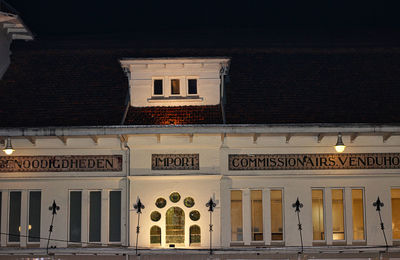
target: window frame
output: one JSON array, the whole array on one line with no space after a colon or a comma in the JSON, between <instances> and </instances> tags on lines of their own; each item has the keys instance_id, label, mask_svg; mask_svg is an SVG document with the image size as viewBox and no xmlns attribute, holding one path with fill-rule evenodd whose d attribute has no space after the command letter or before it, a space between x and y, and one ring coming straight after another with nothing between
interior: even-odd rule
<instances>
[{"instance_id":1,"label":"window frame","mask_svg":"<svg viewBox=\"0 0 400 260\"><path fill-rule=\"evenodd\" d=\"M252 244L255 243L261 243L265 242L265 231L264 233L265 225L264 206L265 201L263 199L264 195L263 197L264 190L263 189L259 189L255 188L253 189L249 189L250 201L250 219L251 217L250 224L250 234L251 238L250 241ZM253 191L257 191L261 192L261 213L262 227L261 232L263 239L261 240L254 240L253 233L254 235L253 228L253 212L252 193ZM243 200L242 202L242 208L243 206ZM242 194L242 199L243 197L243 192Z\"/></svg>"},{"instance_id":2,"label":"window frame","mask_svg":"<svg viewBox=\"0 0 400 260\"><path fill-rule=\"evenodd\" d=\"M244 189L240 189L233 188L229 189L229 217L230 223L229 222L230 237L230 244L233 245L243 245L244 243L244 214L243 209L244 211L243 203ZM242 234L242 240L232 240L232 197L232 191L240 191L241 193L241 204L242 202L241 209L241 214L242 222L241 220Z\"/></svg>"},{"instance_id":3,"label":"window frame","mask_svg":"<svg viewBox=\"0 0 400 260\"><path fill-rule=\"evenodd\" d=\"M20 192L21 196L20 201L20 220L19 227L22 227L22 206L23 198L23 190L9 190L8 192L7 211L7 233L6 244L9 245L17 245L21 244L21 231L19 231L20 234L19 241L10 241L10 225L11 199L11 193L14 192Z\"/></svg>"},{"instance_id":4,"label":"window frame","mask_svg":"<svg viewBox=\"0 0 400 260\"><path fill-rule=\"evenodd\" d=\"M67 225L67 229L68 245L81 245L83 244L82 237L84 229L83 228L83 216L84 206L83 204L84 190L74 189L70 189L72 190L68 190L68 200ZM71 236L70 232L71 220L70 216L71 212L71 192L81 192L81 232L80 230L81 234L80 242L71 241Z\"/></svg>"},{"instance_id":5,"label":"window frame","mask_svg":"<svg viewBox=\"0 0 400 260\"><path fill-rule=\"evenodd\" d=\"M393 225L393 208L392 197L393 199L392 194L392 190L399 190L400 192L400 187L398 186L393 186L395 187L390 187L390 197L391 205L390 203L391 207L391 213L392 227ZM393 231L392 229L392 238L393 242L394 242L398 243L400 240L400 238L396 238L395 240L394 236Z\"/></svg>"},{"instance_id":6,"label":"window frame","mask_svg":"<svg viewBox=\"0 0 400 260\"><path fill-rule=\"evenodd\" d=\"M347 230L347 222L346 220L347 216L346 209L347 211L346 202L346 189L343 187L332 187L331 189L330 187L331 193L331 204L332 230L332 243L335 244L346 242L348 237ZM333 235L334 231L333 230L333 190L342 190L343 211L343 216L344 234L344 239L336 240L333 239Z\"/></svg>"},{"instance_id":7,"label":"window frame","mask_svg":"<svg viewBox=\"0 0 400 260\"><path fill-rule=\"evenodd\" d=\"M164 97L165 95L165 77L152 77L152 90L151 97ZM155 81L157 80L161 80L162 82L162 94L155 94Z\"/></svg>"},{"instance_id":8,"label":"window frame","mask_svg":"<svg viewBox=\"0 0 400 260\"><path fill-rule=\"evenodd\" d=\"M88 221L87 224L87 239L89 243L96 243L101 244L103 239L101 230L104 219L102 217L102 213L103 207L102 203L103 197L102 190L98 190L95 189L91 190L87 190L88 194L87 216ZM90 241L90 216L91 216L90 212L91 202L91 197L90 199L91 192L100 192L100 240L98 241ZM107 239L108 241L108 238Z\"/></svg>"},{"instance_id":9,"label":"window frame","mask_svg":"<svg viewBox=\"0 0 400 260\"><path fill-rule=\"evenodd\" d=\"M169 88L169 95L175 97L180 97L184 96L181 94L185 92L182 91L182 77L178 76L170 76L169 78L168 76ZM173 94L172 91L172 81L174 80L178 80L179 84L179 93L177 94Z\"/></svg>"},{"instance_id":10,"label":"window frame","mask_svg":"<svg viewBox=\"0 0 400 260\"><path fill-rule=\"evenodd\" d=\"M285 241L285 212L284 193L284 188L277 187L276 189L275 187L269 189L269 213L271 230L270 231L270 239L272 244L275 243L281 243ZM271 191L281 191L281 197L282 215L282 240L272 240L272 222L271 213L272 215L271 206L272 206L271 199ZM267 203L266 201L265 205Z\"/></svg>"},{"instance_id":11,"label":"window frame","mask_svg":"<svg viewBox=\"0 0 400 260\"><path fill-rule=\"evenodd\" d=\"M109 244L122 244L123 237L122 239L123 233L123 225L122 221L123 213L123 195L122 189L112 189L108 191L108 213L107 211L108 217L108 221L107 226L108 224L108 229L110 229L110 207L111 201L110 196L111 192L114 192L119 191L120 193L120 199L121 203L120 208L121 206L120 217L120 241L110 241L110 232L108 232L108 235L107 240Z\"/></svg>"},{"instance_id":12,"label":"window frame","mask_svg":"<svg viewBox=\"0 0 400 260\"><path fill-rule=\"evenodd\" d=\"M28 204L27 211L27 219L26 232L27 238L26 240L28 245L35 245L40 244L40 240L36 242L30 242L29 239L29 227L30 223L29 222L30 216L29 212L30 206L30 196L31 192L40 192L41 198L40 196L40 200L41 208L39 214L39 221L41 224L42 218L41 212L42 208L42 204L43 194L42 190L36 189L32 189L34 190L28 190L27 193L27 200ZM41 227L40 225L39 233L39 237L43 237L41 235Z\"/></svg>"},{"instance_id":13,"label":"window frame","mask_svg":"<svg viewBox=\"0 0 400 260\"><path fill-rule=\"evenodd\" d=\"M190 97L194 97L199 96L199 90L198 85L199 81L199 77L193 76L188 76L185 78L186 86L186 95ZM196 80L196 93L194 94L190 94L189 91L189 80Z\"/></svg>"},{"instance_id":14,"label":"window frame","mask_svg":"<svg viewBox=\"0 0 400 260\"><path fill-rule=\"evenodd\" d=\"M353 242L360 243L364 243L367 241L366 224L366 209L365 192L365 188L363 187L351 187L351 203L352 203L351 207L352 225L352 231L351 229L352 234L352 238ZM353 190L362 190L363 206L363 225L364 239L362 240L358 240L354 239L354 230L353 211Z\"/></svg>"},{"instance_id":15,"label":"window frame","mask_svg":"<svg viewBox=\"0 0 400 260\"><path fill-rule=\"evenodd\" d=\"M327 235L326 224L326 192L324 187L312 187L311 190L311 220L313 224L312 211L312 191L315 190L320 190L322 191L322 195L323 219L323 226L324 240L314 240L314 230L312 226L312 242L315 243L326 243L327 239L326 233Z\"/></svg>"}]
</instances>

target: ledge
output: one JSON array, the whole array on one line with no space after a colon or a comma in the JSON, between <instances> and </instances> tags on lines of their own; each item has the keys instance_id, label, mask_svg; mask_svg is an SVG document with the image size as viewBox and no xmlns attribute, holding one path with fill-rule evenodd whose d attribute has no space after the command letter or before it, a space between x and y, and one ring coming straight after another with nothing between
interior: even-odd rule
<instances>
[{"instance_id":1,"label":"ledge","mask_svg":"<svg viewBox=\"0 0 400 260\"><path fill-rule=\"evenodd\" d=\"M165 103L174 102L199 102L203 101L203 98L198 96L188 96L184 97L180 96L172 96L168 97L152 97L147 99L148 102L151 103L162 103L167 102Z\"/></svg>"}]
</instances>

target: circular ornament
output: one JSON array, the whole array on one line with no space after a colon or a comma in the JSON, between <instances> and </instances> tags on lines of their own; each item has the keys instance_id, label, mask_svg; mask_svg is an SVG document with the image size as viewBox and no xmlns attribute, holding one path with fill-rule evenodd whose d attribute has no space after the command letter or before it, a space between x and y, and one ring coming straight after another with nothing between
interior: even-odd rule
<instances>
[{"instance_id":1,"label":"circular ornament","mask_svg":"<svg viewBox=\"0 0 400 260\"><path fill-rule=\"evenodd\" d=\"M160 220L161 218L161 214L157 211L153 211L151 214L151 220L156 222Z\"/></svg>"},{"instance_id":2,"label":"circular ornament","mask_svg":"<svg viewBox=\"0 0 400 260\"><path fill-rule=\"evenodd\" d=\"M194 210L190 212L189 215L190 219L194 221L196 221L200 219L200 215L199 211L195 210Z\"/></svg>"},{"instance_id":3,"label":"circular ornament","mask_svg":"<svg viewBox=\"0 0 400 260\"><path fill-rule=\"evenodd\" d=\"M158 198L155 203L155 205L159 208L163 208L165 207L167 202L166 201L164 198Z\"/></svg>"},{"instance_id":4,"label":"circular ornament","mask_svg":"<svg viewBox=\"0 0 400 260\"><path fill-rule=\"evenodd\" d=\"M191 197L186 197L184 200L184 205L189 208L193 207L195 203L193 198Z\"/></svg>"},{"instance_id":5,"label":"circular ornament","mask_svg":"<svg viewBox=\"0 0 400 260\"><path fill-rule=\"evenodd\" d=\"M170 199L173 203L177 203L181 198L180 194L178 192L174 192L172 193L171 193L169 197Z\"/></svg>"}]
</instances>

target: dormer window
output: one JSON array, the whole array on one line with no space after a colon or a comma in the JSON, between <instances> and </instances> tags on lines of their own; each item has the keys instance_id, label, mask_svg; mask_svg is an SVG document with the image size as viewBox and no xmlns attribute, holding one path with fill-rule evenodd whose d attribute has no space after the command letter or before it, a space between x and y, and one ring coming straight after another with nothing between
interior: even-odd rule
<instances>
[{"instance_id":1,"label":"dormer window","mask_svg":"<svg viewBox=\"0 0 400 260\"><path fill-rule=\"evenodd\" d=\"M163 95L163 80L161 79L154 79L153 84L153 95Z\"/></svg>"},{"instance_id":2,"label":"dormer window","mask_svg":"<svg viewBox=\"0 0 400 260\"><path fill-rule=\"evenodd\" d=\"M179 95L180 93L180 80L178 79L171 79L171 95Z\"/></svg>"},{"instance_id":3,"label":"dormer window","mask_svg":"<svg viewBox=\"0 0 400 260\"><path fill-rule=\"evenodd\" d=\"M215 105L220 104L221 96L225 93L224 88L224 76L228 74L230 59L225 57L219 57L213 58L209 57L203 58L188 57L186 58L166 58L122 59L120 62L129 79L130 93L130 105L136 107L159 106L198 106Z\"/></svg>"},{"instance_id":4,"label":"dormer window","mask_svg":"<svg viewBox=\"0 0 400 260\"><path fill-rule=\"evenodd\" d=\"M188 79L188 95L197 95L197 79Z\"/></svg>"}]
</instances>

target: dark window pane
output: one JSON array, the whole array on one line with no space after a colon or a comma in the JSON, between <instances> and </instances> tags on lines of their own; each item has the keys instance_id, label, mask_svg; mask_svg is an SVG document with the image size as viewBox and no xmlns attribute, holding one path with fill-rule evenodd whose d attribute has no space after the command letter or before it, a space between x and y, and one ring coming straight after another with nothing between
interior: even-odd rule
<instances>
[{"instance_id":1,"label":"dark window pane","mask_svg":"<svg viewBox=\"0 0 400 260\"><path fill-rule=\"evenodd\" d=\"M82 200L82 195L81 191L72 191L70 194L70 226L69 224L70 240L72 242L81 242L81 222L82 204L81 206Z\"/></svg>"},{"instance_id":2,"label":"dark window pane","mask_svg":"<svg viewBox=\"0 0 400 260\"><path fill-rule=\"evenodd\" d=\"M179 243L183 244L184 243L185 233L185 217L184 212L181 208L177 207L172 207L166 211L166 243Z\"/></svg>"},{"instance_id":3,"label":"dark window pane","mask_svg":"<svg viewBox=\"0 0 400 260\"><path fill-rule=\"evenodd\" d=\"M112 242L120 242L121 240L121 191L111 191L110 194L109 221L109 241Z\"/></svg>"},{"instance_id":4,"label":"dark window pane","mask_svg":"<svg viewBox=\"0 0 400 260\"><path fill-rule=\"evenodd\" d=\"M196 225L194 225L190 227L190 244L194 244L199 243L201 242L201 238L200 227Z\"/></svg>"},{"instance_id":5,"label":"dark window pane","mask_svg":"<svg viewBox=\"0 0 400 260\"><path fill-rule=\"evenodd\" d=\"M160 245L161 243L161 228L157 226L152 226L150 230L150 242L151 244L155 244Z\"/></svg>"},{"instance_id":6,"label":"dark window pane","mask_svg":"<svg viewBox=\"0 0 400 260\"><path fill-rule=\"evenodd\" d=\"M188 82L188 94L197 94L197 79L189 79Z\"/></svg>"},{"instance_id":7,"label":"dark window pane","mask_svg":"<svg viewBox=\"0 0 400 260\"><path fill-rule=\"evenodd\" d=\"M100 242L101 240L101 194L100 190L95 192L90 192L90 210L89 231L89 241L92 242Z\"/></svg>"},{"instance_id":8,"label":"dark window pane","mask_svg":"<svg viewBox=\"0 0 400 260\"><path fill-rule=\"evenodd\" d=\"M30 191L29 204L29 222L28 226L29 234L28 241L31 242L40 242L40 228L41 206L41 192L39 191L32 191L31 193Z\"/></svg>"},{"instance_id":9,"label":"dark window pane","mask_svg":"<svg viewBox=\"0 0 400 260\"><path fill-rule=\"evenodd\" d=\"M154 95L162 95L163 93L163 80L154 80Z\"/></svg>"},{"instance_id":10,"label":"dark window pane","mask_svg":"<svg viewBox=\"0 0 400 260\"><path fill-rule=\"evenodd\" d=\"M9 242L19 242L20 240L20 233L21 213L21 192L10 192L10 202L9 223L9 234L10 232L9 238Z\"/></svg>"},{"instance_id":11,"label":"dark window pane","mask_svg":"<svg viewBox=\"0 0 400 260\"><path fill-rule=\"evenodd\" d=\"M179 95L180 93L180 80L178 79L172 79L171 82L171 94L174 95Z\"/></svg>"}]
</instances>

